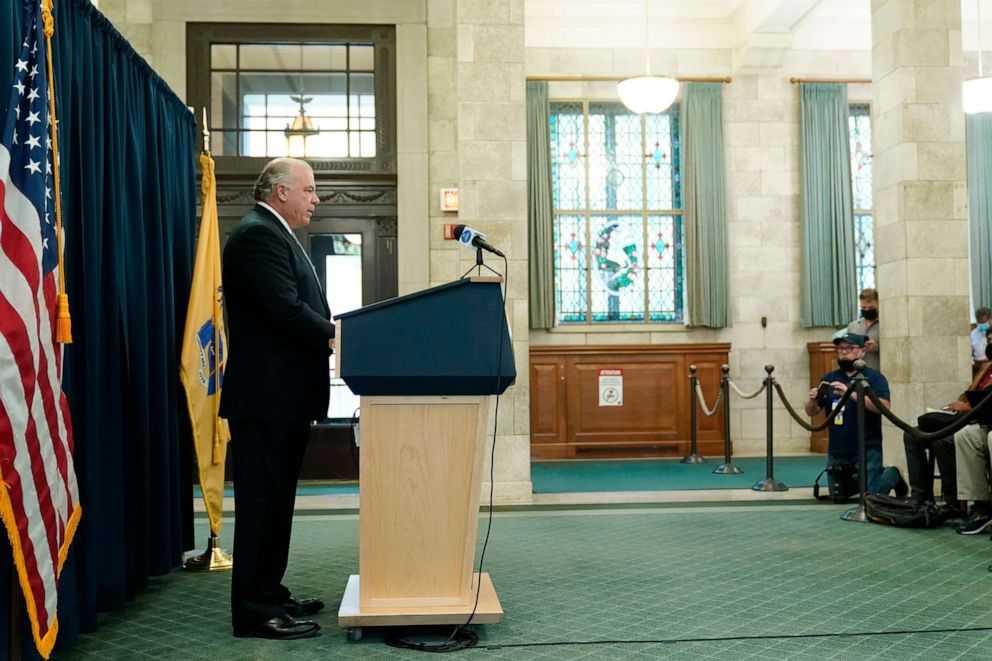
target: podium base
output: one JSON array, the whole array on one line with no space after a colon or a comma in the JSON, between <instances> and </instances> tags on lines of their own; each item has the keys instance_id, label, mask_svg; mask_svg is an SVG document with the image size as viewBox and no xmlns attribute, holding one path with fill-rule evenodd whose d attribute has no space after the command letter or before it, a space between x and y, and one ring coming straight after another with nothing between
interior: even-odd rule
<instances>
[{"instance_id":1,"label":"podium base","mask_svg":"<svg viewBox=\"0 0 992 661\"><path fill-rule=\"evenodd\" d=\"M471 602L463 605L447 606L422 606L361 608L359 604L359 575L350 575L338 613L338 625L343 628L351 628L368 626L434 625L441 624L463 624L472 612L474 601L474 594ZM499 623L502 619L503 611L488 573L482 573L481 578L481 590L478 603L472 623L486 624ZM476 580L481 575L474 573Z\"/></svg>"}]
</instances>

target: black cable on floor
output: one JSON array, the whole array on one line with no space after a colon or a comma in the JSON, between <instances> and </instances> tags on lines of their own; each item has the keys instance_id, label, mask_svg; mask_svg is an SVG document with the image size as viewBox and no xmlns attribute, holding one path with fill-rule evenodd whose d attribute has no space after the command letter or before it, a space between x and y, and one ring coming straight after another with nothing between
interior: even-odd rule
<instances>
[{"instance_id":1,"label":"black cable on floor","mask_svg":"<svg viewBox=\"0 0 992 661\"><path fill-rule=\"evenodd\" d=\"M496 395L490 462L490 486L487 527L478 565L478 578L473 609L465 622L457 626L446 640L437 644L415 642L408 636L387 636L383 641L388 645L399 648L412 649L419 651L441 653L452 652L475 647L478 641L478 635L468 628L476 614L481 594L482 570L492 527L493 515L494 481L494 463L498 423L498 414L500 395ZM504 255L504 277L502 298L504 309L497 335L498 347L496 358L496 387L498 391L501 384L502 346L502 333L506 319L505 309L508 286L508 261Z\"/></svg>"},{"instance_id":2,"label":"black cable on floor","mask_svg":"<svg viewBox=\"0 0 992 661\"><path fill-rule=\"evenodd\" d=\"M926 634L984 632L992 632L992 627L977 627L973 628L951 628L937 629L869 631L802 634L790 634L691 638L651 639L605 639L585 641L555 641L485 645L478 649L491 650L536 647L606 645L626 644L630 645L643 644L669 644L742 641L751 640L782 640L836 638Z\"/></svg>"}]
</instances>

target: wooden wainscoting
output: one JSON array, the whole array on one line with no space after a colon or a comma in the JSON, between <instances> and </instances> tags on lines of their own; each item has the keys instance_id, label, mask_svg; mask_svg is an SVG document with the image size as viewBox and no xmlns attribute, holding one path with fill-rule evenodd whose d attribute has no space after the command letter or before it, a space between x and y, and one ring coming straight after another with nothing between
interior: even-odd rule
<instances>
[{"instance_id":1,"label":"wooden wainscoting","mask_svg":"<svg viewBox=\"0 0 992 661\"><path fill-rule=\"evenodd\" d=\"M821 377L831 371L837 369L837 358L836 347L832 342L811 342L806 345L809 357L810 386L814 388L819 382ZM816 432L811 432L810 445L810 451L816 453L826 453L828 448L828 431L826 429ZM822 412L812 418L812 424L821 424L825 418L826 413Z\"/></svg>"},{"instance_id":2,"label":"wooden wainscoting","mask_svg":"<svg viewBox=\"0 0 992 661\"><path fill-rule=\"evenodd\" d=\"M722 375L719 367L728 362L730 343L695 344L589 346L530 346L531 448L534 459L618 457L674 457L688 454L690 440L690 415L689 366L695 364L708 405L712 406L717 396ZM698 417L698 441L700 454L715 456L723 454L723 424L721 414L707 418L700 410ZM600 369L623 369L623 406L600 406Z\"/></svg>"}]
</instances>

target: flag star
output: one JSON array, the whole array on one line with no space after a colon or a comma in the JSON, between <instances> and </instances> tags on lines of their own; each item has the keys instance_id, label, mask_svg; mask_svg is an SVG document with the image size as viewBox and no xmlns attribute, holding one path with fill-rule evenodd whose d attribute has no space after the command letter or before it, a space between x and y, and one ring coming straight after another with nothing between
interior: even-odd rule
<instances>
[{"instance_id":1,"label":"flag star","mask_svg":"<svg viewBox=\"0 0 992 661\"><path fill-rule=\"evenodd\" d=\"M14 111L15 109L15 115L17 119L20 119L21 114L20 110L20 106L15 106Z\"/></svg>"},{"instance_id":2,"label":"flag star","mask_svg":"<svg viewBox=\"0 0 992 661\"><path fill-rule=\"evenodd\" d=\"M37 53L38 44L36 41L32 46L31 54L33 55Z\"/></svg>"},{"instance_id":3,"label":"flag star","mask_svg":"<svg viewBox=\"0 0 992 661\"><path fill-rule=\"evenodd\" d=\"M32 161L34 160L29 160L29 164L24 166L24 169L28 169L32 173L40 173L40 162Z\"/></svg>"},{"instance_id":4,"label":"flag star","mask_svg":"<svg viewBox=\"0 0 992 661\"><path fill-rule=\"evenodd\" d=\"M33 149L40 147L40 141L39 137L35 136L29 136L25 144Z\"/></svg>"},{"instance_id":5,"label":"flag star","mask_svg":"<svg viewBox=\"0 0 992 661\"><path fill-rule=\"evenodd\" d=\"M19 81L14 84L14 86L18 91L19 96L23 96L24 95L25 87L23 83L24 82Z\"/></svg>"},{"instance_id":6,"label":"flag star","mask_svg":"<svg viewBox=\"0 0 992 661\"><path fill-rule=\"evenodd\" d=\"M29 123L33 125L41 121L39 115L39 113L35 112L30 112L26 120Z\"/></svg>"},{"instance_id":7,"label":"flag star","mask_svg":"<svg viewBox=\"0 0 992 661\"><path fill-rule=\"evenodd\" d=\"M52 172L51 161L47 160L46 161L46 174L51 174Z\"/></svg>"},{"instance_id":8,"label":"flag star","mask_svg":"<svg viewBox=\"0 0 992 661\"><path fill-rule=\"evenodd\" d=\"M49 241L47 237L46 236L43 240L43 247L44 249L48 249L48 245Z\"/></svg>"},{"instance_id":9,"label":"flag star","mask_svg":"<svg viewBox=\"0 0 992 661\"><path fill-rule=\"evenodd\" d=\"M23 60L18 59L18 60L15 66L17 70L28 72L27 66L28 62Z\"/></svg>"},{"instance_id":10,"label":"flag star","mask_svg":"<svg viewBox=\"0 0 992 661\"><path fill-rule=\"evenodd\" d=\"M33 65L29 74L30 77L33 78L38 74L38 69L37 65Z\"/></svg>"},{"instance_id":11,"label":"flag star","mask_svg":"<svg viewBox=\"0 0 992 661\"><path fill-rule=\"evenodd\" d=\"M13 132L12 139L13 144L19 144L18 138L17 135L16 130Z\"/></svg>"},{"instance_id":12,"label":"flag star","mask_svg":"<svg viewBox=\"0 0 992 661\"><path fill-rule=\"evenodd\" d=\"M51 138L46 136L46 148L47 150L51 150L52 145Z\"/></svg>"},{"instance_id":13,"label":"flag star","mask_svg":"<svg viewBox=\"0 0 992 661\"><path fill-rule=\"evenodd\" d=\"M39 96L37 89L38 88L32 88L27 97L29 101L37 100L36 99L40 97Z\"/></svg>"},{"instance_id":14,"label":"flag star","mask_svg":"<svg viewBox=\"0 0 992 661\"><path fill-rule=\"evenodd\" d=\"M47 186L46 185L45 191L45 195L46 199L51 199L51 188Z\"/></svg>"}]
</instances>

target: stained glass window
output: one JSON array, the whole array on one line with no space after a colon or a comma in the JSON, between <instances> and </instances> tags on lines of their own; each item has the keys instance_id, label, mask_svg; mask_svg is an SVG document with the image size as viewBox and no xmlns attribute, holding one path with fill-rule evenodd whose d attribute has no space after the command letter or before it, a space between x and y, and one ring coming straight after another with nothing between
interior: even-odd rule
<instances>
[{"instance_id":1,"label":"stained glass window","mask_svg":"<svg viewBox=\"0 0 992 661\"><path fill-rule=\"evenodd\" d=\"M556 318L559 324L615 322L680 322L683 317L684 265L682 235L679 124L676 106L663 114L638 116L616 102L556 102L551 104L550 131L555 254L554 258Z\"/></svg>"},{"instance_id":2,"label":"stained glass window","mask_svg":"<svg viewBox=\"0 0 992 661\"><path fill-rule=\"evenodd\" d=\"M854 221L857 279L857 288L859 293L863 288L876 288L873 230L872 193L872 141L870 117L870 107L865 104L850 104L849 121L852 191L854 214Z\"/></svg>"}]
</instances>

